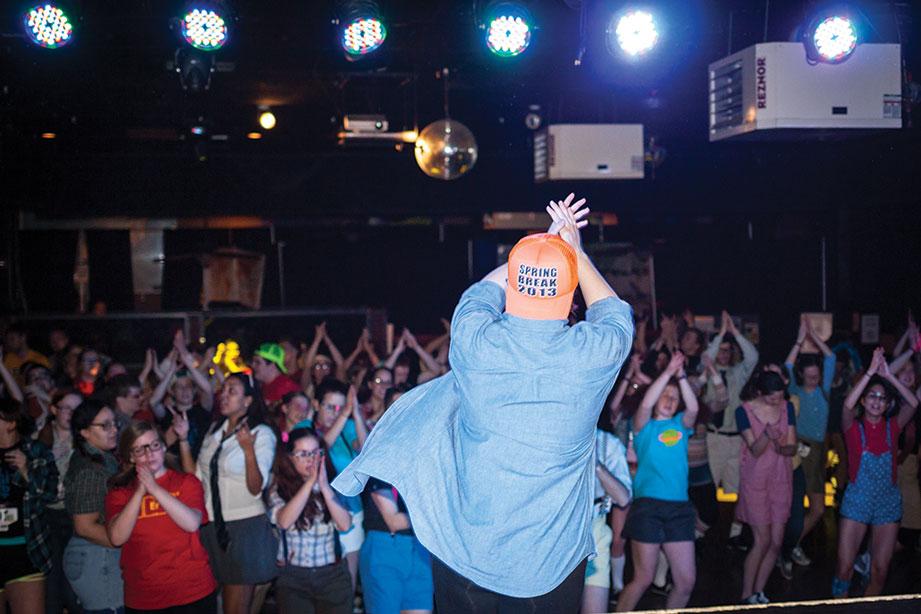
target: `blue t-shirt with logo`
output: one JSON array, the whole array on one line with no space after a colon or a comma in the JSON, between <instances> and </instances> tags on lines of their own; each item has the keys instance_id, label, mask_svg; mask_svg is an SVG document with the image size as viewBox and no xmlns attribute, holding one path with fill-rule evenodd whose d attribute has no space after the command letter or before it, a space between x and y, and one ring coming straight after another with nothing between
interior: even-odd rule
<instances>
[{"instance_id":1,"label":"blue t-shirt with logo","mask_svg":"<svg viewBox=\"0 0 921 614\"><path fill-rule=\"evenodd\" d=\"M649 420L634 438L634 446L637 457L637 470L633 483L635 499L644 497L670 501L688 501L688 439L694 430L686 427L682 424L683 412L665 420Z\"/></svg>"}]
</instances>

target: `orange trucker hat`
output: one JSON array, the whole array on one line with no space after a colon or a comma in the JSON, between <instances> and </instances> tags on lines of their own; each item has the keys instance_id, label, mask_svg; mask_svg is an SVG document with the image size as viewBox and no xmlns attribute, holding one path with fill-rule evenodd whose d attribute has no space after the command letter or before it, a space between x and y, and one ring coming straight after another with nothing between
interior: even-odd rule
<instances>
[{"instance_id":1,"label":"orange trucker hat","mask_svg":"<svg viewBox=\"0 0 921 614\"><path fill-rule=\"evenodd\" d=\"M508 262L508 284L506 292L506 312L517 317L536 320L566 320L570 312L574 292L578 284L578 269L576 253L572 247L557 235L543 233L523 237L511 250Z\"/></svg>"}]
</instances>

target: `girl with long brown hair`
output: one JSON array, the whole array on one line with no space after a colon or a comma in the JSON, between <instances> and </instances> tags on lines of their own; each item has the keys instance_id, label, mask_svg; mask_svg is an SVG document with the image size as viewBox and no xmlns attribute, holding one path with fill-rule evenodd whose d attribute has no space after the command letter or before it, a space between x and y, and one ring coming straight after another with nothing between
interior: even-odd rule
<instances>
[{"instance_id":1,"label":"girl with long brown hair","mask_svg":"<svg viewBox=\"0 0 921 614\"><path fill-rule=\"evenodd\" d=\"M329 476L335 471L327 456L325 442L312 428L297 428L292 431L276 458L275 479L269 494L271 520L282 532L278 558L284 567L275 587L280 613L314 611L347 614L352 611L352 583L345 559L337 555L337 531L347 531L351 525L350 514L329 485Z\"/></svg>"}]
</instances>

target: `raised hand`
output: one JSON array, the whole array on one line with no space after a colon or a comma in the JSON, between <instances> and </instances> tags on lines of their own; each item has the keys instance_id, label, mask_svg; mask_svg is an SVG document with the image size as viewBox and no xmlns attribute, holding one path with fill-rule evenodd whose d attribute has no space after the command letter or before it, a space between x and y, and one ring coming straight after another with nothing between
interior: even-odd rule
<instances>
[{"instance_id":1,"label":"raised hand","mask_svg":"<svg viewBox=\"0 0 921 614\"><path fill-rule=\"evenodd\" d=\"M18 449L7 452L4 456L4 461L16 469L24 477L28 479L27 457L22 450Z\"/></svg>"},{"instance_id":2,"label":"raised hand","mask_svg":"<svg viewBox=\"0 0 921 614\"><path fill-rule=\"evenodd\" d=\"M322 339L326 337L326 323L325 321L315 326L315 334L317 339Z\"/></svg>"},{"instance_id":3,"label":"raised hand","mask_svg":"<svg viewBox=\"0 0 921 614\"><path fill-rule=\"evenodd\" d=\"M167 409L172 416L172 427L174 432L180 440L185 440L188 438L189 430L189 422L187 414L185 412L177 411L168 406Z\"/></svg>"},{"instance_id":4,"label":"raised hand","mask_svg":"<svg viewBox=\"0 0 921 614\"><path fill-rule=\"evenodd\" d=\"M159 487L152 473L146 464L140 464L136 463L135 468L140 489L149 494L153 495L154 491Z\"/></svg>"},{"instance_id":5,"label":"raised hand","mask_svg":"<svg viewBox=\"0 0 921 614\"><path fill-rule=\"evenodd\" d=\"M418 342L414 335L408 329L404 329L403 338L407 347L416 350L419 346Z\"/></svg>"},{"instance_id":6,"label":"raised hand","mask_svg":"<svg viewBox=\"0 0 921 614\"><path fill-rule=\"evenodd\" d=\"M806 338L809 334L811 329L808 319L804 313L800 317L800 324L797 337L797 343L802 343Z\"/></svg>"},{"instance_id":7,"label":"raised hand","mask_svg":"<svg viewBox=\"0 0 921 614\"><path fill-rule=\"evenodd\" d=\"M703 365L705 372L711 375L717 375L713 359L709 354L703 353L701 356L701 362Z\"/></svg>"},{"instance_id":8,"label":"raised hand","mask_svg":"<svg viewBox=\"0 0 921 614\"><path fill-rule=\"evenodd\" d=\"M881 356L879 365L878 370L878 374L886 379L891 379L894 377L889 367L889 364L886 362L884 354L881 351Z\"/></svg>"},{"instance_id":9,"label":"raised hand","mask_svg":"<svg viewBox=\"0 0 921 614\"><path fill-rule=\"evenodd\" d=\"M872 376L880 372L882 367L885 363L884 352L881 347L877 347L874 351L870 364L867 370L867 375Z\"/></svg>"},{"instance_id":10,"label":"raised hand","mask_svg":"<svg viewBox=\"0 0 921 614\"><path fill-rule=\"evenodd\" d=\"M329 487L328 477L325 460L323 454L317 457L318 468L317 477L317 481L321 489L325 490L325 489Z\"/></svg>"},{"instance_id":11,"label":"raised hand","mask_svg":"<svg viewBox=\"0 0 921 614\"><path fill-rule=\"evenodd\" d=\"M359 409L359 404L357 398L357 388L352 384L349 388L347 395L347 402L348 410L357 416Z\"/></svg>"},{"instance_id":12,"label":"raised hand","mask_svg":"<svg viewBox=\"0 0 921 614\"><path fill-rule=\"evenodd\" d=\"M673 374L677 374L683 370L685 362L685 358L684 354L677 350L672 356L666 369L669 373Z\"/></svg>"},{"instance_id":13,"label":"raised hand","mask_svg":"<svg viewBox=\"0 0 921 614\"><path fill-rule=\"evenodd\" d=\"M451 325L450 321L444 318L441 318L440 320L444 329L446 333L450 335L451 331Z\"/></svg>"},{"instance_id":14,"label":"raised hand","mask_svg":"<svg viewBox=\"0 0 921 614\"><path fill-rule=\"evenodd\" d=\"M236 439L238 443L243 450L253 450L257 434L252 433L247 424L244 423L242 427L236 432Z\"/></svg>"},{"instance_id":15,"label":"raised hand","mask_svg":"<svg viewBox=\"0 0 921 614\"><path fill-rule=\"evenodd\" d=\"M588 225L588 220L582 219L589 214L589 209L579 209L586 203L584 198L572 203L572 199L576 196L571 193L564 201L558 202L551 201L547 208L547 212L553 221L547 231L551 234L559 234L562 239L577 249L581 249L582 241L578 230Z\"/></svg>"}]
</instances>

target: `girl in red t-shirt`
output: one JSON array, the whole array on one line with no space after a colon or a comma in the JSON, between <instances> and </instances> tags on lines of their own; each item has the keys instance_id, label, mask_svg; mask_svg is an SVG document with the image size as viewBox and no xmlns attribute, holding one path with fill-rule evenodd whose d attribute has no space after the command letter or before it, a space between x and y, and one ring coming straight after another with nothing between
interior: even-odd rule
<instances>
[{"instance_id":1,"label":"girl in red t-shirt","mask_svg":"<svg viewBox=\"0 0 921 614\"><path fill-rule=\"evenodd\" d=\"M855 558L868 526L872 527L870 552L872 564L870 582L864 594L877 596L882 591L896 542L901 514L901 496L896 477L897 444L900 430L913 418L919 399L894 376L885 360L882 348L875 350L870 366L848 395L843 405L842 426L848 450L849 481L843 498L840 512L837 568L832 585L833 597L847 597ZM885 416L895 395L891 389L896 389L904 401L898 414L891 419ZM862 416L857 416L857 404L863 408Z\"/></svg>"},{"instance_id":2,"label":"girl in red t-shirt","mask_svg":"<svg viewBox=\"0 0 921 614\"><path fill-rule=\"evenodd\" d=\"M184 611L213 614L216 610L216 583L210 567L207 553L199 540L199 528L207 519L202 485L196 477L167 468L165 464L165 445L158 432L150 423L141 421L127 426L120 439L119 453L123 469L110 480L110 490L105 499L108 535L113 544L122 547L120 560L124 581L126 611L163 611L178 606L184 606Z\"/></svg>"}]
</instances>

